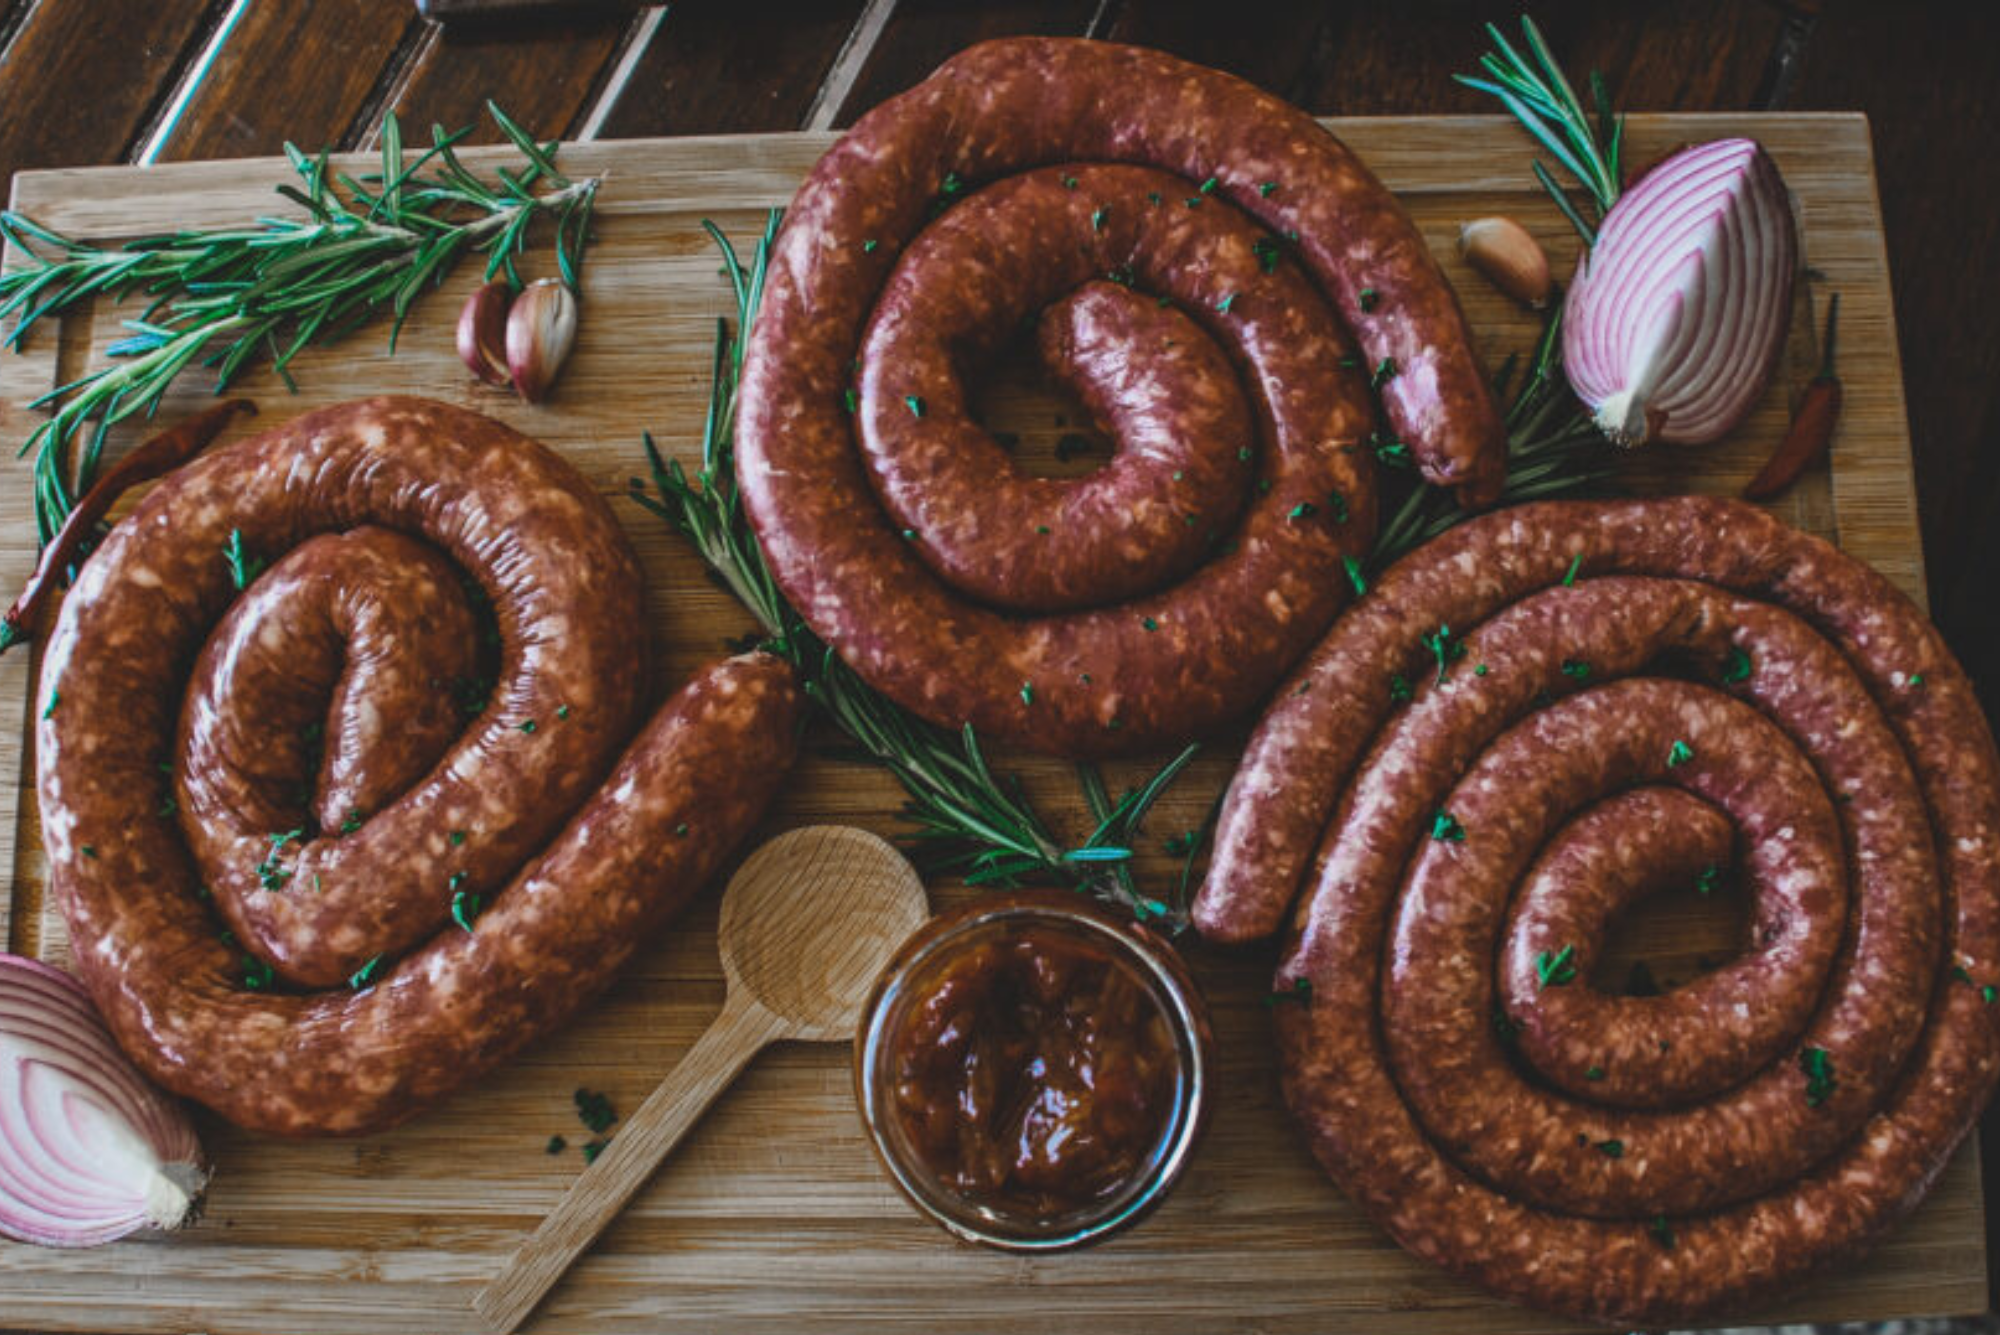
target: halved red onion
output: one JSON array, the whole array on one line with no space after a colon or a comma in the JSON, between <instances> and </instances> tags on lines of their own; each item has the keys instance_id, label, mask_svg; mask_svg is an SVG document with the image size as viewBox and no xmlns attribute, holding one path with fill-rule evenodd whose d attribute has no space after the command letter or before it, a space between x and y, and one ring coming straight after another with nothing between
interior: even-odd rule
<instances>
[{"instance_id":1,"label":"halved red onion","mask_svg":"<svg viewBox=\"0 0 2000 1335\"><path fill-rule=\"evenodd\" d=\"M68 974L33 960L0 952L0 1235L43 1246L76 1247L102 1244L144 1228L172 1229L189 1219L209 1176L192 1125L177 1103L150 1086L116 1046L82 986Z\"/></svg>"},{"instance_id":2,"label":"halved red onion","mask_svg":"<svg viewBox=\"0 0 2000 1335\"><path fill-rule=\"evenodd\" d=\"M1757 400L1777 362L1789 318L1798 247L1789 194L1771 157L1753 140L1737 138L1694 145L1663 160L1618 198L1582 259L1564 308L1563 367L1578 396L1593 408L1599 426L1619 444L1636 445L1651 440L1695 444L1716 440L1744 417Z\"/></svg>"}]
</instances>

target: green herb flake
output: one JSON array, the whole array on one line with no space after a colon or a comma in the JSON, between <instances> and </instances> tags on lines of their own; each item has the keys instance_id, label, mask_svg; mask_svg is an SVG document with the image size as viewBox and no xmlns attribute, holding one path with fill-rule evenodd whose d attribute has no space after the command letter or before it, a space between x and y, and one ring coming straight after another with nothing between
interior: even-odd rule
<instances>
[{"instance_id":1,"label":"green herb flake","mask_svg":"<svg viewBox=\"0 0 2000 1335\"><path fill-rule=\"evenodd\" d=\"M1480 677L1488 675L1489 669L1488 665L1482 662L1476 665L1474 669L1474 675Z\"/></svg>"},{"instance_id":2,"label":"green herb flake","mask_svg":"<svg viewBox=\"0 0 2000 1335\"><path fill-rule=\"evenodd\" d=\"M584 1144L581 1148L581 1155L586 1165L592 1164L609 1144L609 1138L594 1139Z\"/></svg>"},{"instance_id":3,"label":"green herb flake","mask_svg":"<svg viewBox=\"0 0 2000 1335\"><path fill-rule=\"evenodd\" d=\"M1163 197L1161 193L1157 191L1149 191L1147 195L1148 204L1154 207L1160 207L1163 203Z\"/></svg>"},{"instance_id":4,"label":"green herb flake","mask_svg":"<svg viewBox=\"0 0 2000 1335\"><path fill-rule=\"evenodd\" d=\"M80 847L80 851L83 856L90 859L96 859L98 856L98 852L95 846L90 844L85 844Z\"/></svg>"},{"instance_id":5,"label":"green herb flake","mask_svg":"<svg viewBox=\"0 0 2000 1335\"><path fill-rule=\"evenodd\" d=\"M1404 469L1413 467L1414 462L1408 445L1402 441L1377 439L1371 442L1372 451L1378 462L1389 467Z\"/></svg>"},{"instance_id":6,"label":"green herb flake","mask_svg":"<svg viewBox=\"0 0 2000 1335\"><path fill-rule=\"evenodd\" d=\"M1218 313L1229 314L1239 294L1232 292L1223 297L1215 306Z\"/></svg>"},{"instance_id":7,"label":"green herb flake","mask_svg":"<svg viewBox=\"0 0 2000 1335\"><path fill-rule=\"evenodd\" d=\"M573 1099L579 1119L586 1128L595 1134L602 1135L619 1119L608 1095L579 1086L574 1092Z\"/></svg>"},{"instance_id":8,"label":"green herb flake","mask_svg":"<svg viewBox=\"0 0 2000 1335\"><path fill-rule=\"evenodd\" d=\"M162 800L161 804L156 813L160 819L169 819L175 816L179 810L177 800L173 794L169 793Z\"/></svg>"},{"instance_id":9,"label":"green herb flake","mask_svg":"<svg viewBox=\"0 0 2000 1335\"><path fill-rule=\"evenodd\" d=\"M1602 1081L1605 1077L1604 1069L1600 1066L1593 1065L1585 1070L1584 1077L1585 1081L1597 1082Z\"/></svg>"},{"instance_id":10,"label":"green herb flake","mask_svg":"<svg viewBox=\"0 0 2000 1335\"><path fill-rule=\"evenodd\" d=\"M1577 553L1571 560L1561 582L1564 587L1573 587L1579 572L1583 558L1582 553Z\"/></svg>"},{"instance_id":11,"label":"green herb flake","mask_svg":"<svg viewBox=\"0 0 2000 1335\"><path fill-rule=\"evenodd\" d=\"M451 915L455 923L468 933L473 931L473 923L479 915L483 907L482 897L476 893L460 890L453 895L451 907Z\"/></svg>"},{"instance_id":12,"label":"green herb flake","mask_svg":"<svg viewBox=\"0 0 2000 1335\"><path fill-rule=\"evenodd\" d=\"M378 954L369 960L347 979L351 989L359 991L371 985L380 969L383 957Z\"/></svg>"},{"instance_id":13,"label":"green herb flake","mask_svg":"<svg viewBox=\"0 0 2000 1335\"><path fill-rule=\"evenodd\" d=\"M1389 697L1392 702L1400 703L1407 702L1413 698L1413 693L1411 685L1407 678L1401 673L1391 675L1388 689Z\"/></svg>"},{"instance_id":14,"label":"green herb flake","mask_svg":"<svg viewBox=\"0 0 2000 1335\"><path fill-rule=\"evenodd\" d=\"M1543 951L1538 953L1535 962L1539 988L1567 985L1577 977L1574 944L1567 944L1554 953Z\"/></svg>"},{"instance_id":15,"label":"green herb flake","mask_svg":"<svg viewBox=\"0 0 2000 1335\"><path fill-rule=\"evenodd\" d=\"M1711 863L1704 867L1697 877L1695 884L1696 891L1705 896L1713 893L1719 884L1721 872L1719 865Z\"/></svg>"},{"instance_id":16,"label":"green herb flake","mask_svg":"<svg viewBox=\"0 0 2000 1335\"><path fill-rule=\"evenodd\" d=\"M1672 743L1667 756L1667 764L1669 768L1676 768L1690 761L1695 757L1692 749L1683 740L1677 740Z\"/></svg>"},{"instance_id":17,"label":"green herb flake","mask_svg":"<svg viewBox=\"0 0 2000 1335\"><path fill-rule=\"evenodd\" d=\"M917 541L919 536L917 531L913 528L905 528L900 531L900 536L907 541Z\"/></svg>"},{"instance_id":18,"label":"green herb flake","mask_svg":"<svg viewBox=\"0 0 2000 1335\"><path fill-rule=\"evenodd\" d=\"M1034 690L1031 682L1023 681L1019 693L1024 705L1032 705L1034 700Z\"/></svg>"},{"instance_id":19,"label":"green herb flake","mask_svg":"<svg viewBox=\"0 0 2000 1335\"><path fill-rule=\"evenodd\" d=\"M1274 237L1264 236L1258 238L1253 242L1252 249L1264 272L1271 273L1277 269L1282 259L1282 246Z\"/></svg>"},{"instance_id":20,"label":"green herb flake","mask_svg":"<svg viewBox=\"0 0 2000 1335\"><path fill-rule=\"evenodd\" d=\"M1380 360L1371 374L1370 389L1379 389L1398 374L1398 367L1393 357L1385 357Z\"/></svg>"},{"instance_id":21,"label":"green herb flake","mask_svg":"<svg viewBox=\"0 0 2000 1335\"><path fill-rule=\"evenodd\" d=\"M1908 689L1919 689L1923 687L1925 683L1925 677L1920 673L1913 673L1907 678L1906 685Z\"/></svg>"},{"instance_id":22,"label":"green herb flake","mask_svg":"<svg viewBox=\"0 0 2000 1335\"><path fill-rule=\"evenodd\" d=\"M1492 1022L1496 1037L1503 1046L1512 1047L1516 1042L1521 1031L1521 1025L1506 1013L1500 1005L1496 1003L1493 1009Z\"/></svg>"},{"instance_id":23,"label":"green herb flake","mask_svg":"<svg viewBox=\"0 0 2000 1335\"><path fill-rule=\"evenodd\" d=\"M225 543L223 553L235 589L241 592L257 579L267 566L267 562L251 554L246 547L240 529L232 529Z\"/></svg>"},{"instance_id":24,"label":"green herb flake","mask_svg":"<svg viewBox=\"0 0 2000 1335\"><path fill-rule=\"evenodd\" d=\"M1219 184L1219 178L1212 175L1199 186L1199 192L1203 195L1209 195L1215 192Z\"/></svg>"},{"instance_id":25,"label":"green herb flake","mask_svg":"<svg viewBox=\"0 0 2000 1335\"><path fill-rule=\"evenodd\" d=\"M560 1154L568 1146L565 1138L558 1134L550 1137L547 1143L545 1152L551 1156Z\"/></svg>"},{"instance_id":26,"label":"green herb flake","mask_svg":"<svg viewBox=\"0 0 2000 1335\"><path fill-rule=\"evenodd\" d=\"M1357 597L1366 595L1368 587L1361 563L1354 556L1343 556L1343 565L1350 583Z\"/></svg>"},{"instance_id":27,"label":"green herb flake","mask_svg":"<svg viewBox=\"0 0 2000 1335\"><path fill-rule=\"evenodd\" d=\"M675 836L684 838L687 837L690 831L690 827L687 823L683 822L676 825L674 830Z\"/></svg>"},{"instance_id":28,"label":"green herb flake","mask_svg":"<svg viewBox=\"0 0 2000 1335\"><path fill-rule=\"evenodd\" d=\"M1143 628L1148 632L1152 632L1158 630L1158 624L1155 618L1148 616L1142 618L1141 623Z\"/></svg>"},{"instance_id":29,"label":"green herb flake","mask_svg":"<svg viewBox=\"0 0 2000 1335\"><path fill-rule=\"evenodd\" d=\"M962 194L966 187L964 180L954 171L948 171L942 179L940 185L940 195L947 200Z\"/></svg>"},{"instance_id":30,"label":"green herb flake","mask_svg":"<svg viewBox=\"0 0 2000 1335\"><path fill-rule=\"evenodd\" d=\"M1265 181L1260 184L1258 188L1261 196L1268 198L1279 189L1279 183L1275 181Z\"/></svg>"},{"instance_id":31,"label":"green herb flake","mask_svg":"<svg viewBox=\"0 0 2000 1335\"><path fill-rule=\"evenodd\" d=\"M350 808L346 813L337 832L342 835L350 834L360 829L364 821L363 813L357 808Z\"/></svg>"},{"instance_id":32,"label":"green herb flake","mask_svg":"<svg viewBox=\"0 0 2000 1335\"><path fill-rule=\"evenodd\" d=\"M1563 661L1560 665L1560 671L1565 675L1580 682L1588 679L1591 671L1589 664L1585 660L1572 658Z\"/></svg>"},{"instance_id":33,"label":"green herb flake","mask_svg":"<svg viewBox=\"0 0 2000 1335\"><path fill-rule=\"evenodd\" d=\"M1092 211L1090 220L1094 231L1102 231L1108 219L1108 208L1101 206Z\"/></svg>"},{"instance_id":34,"label":"green herb flake","mask_svg":"<svg viewBox=\"0 0 2000 1335\"><path fill-rule=\"evenodd\" d=\"M59 690L52 690L49 696L48 702L40 717L44 720L50 719L60 703L60 695Z\"/></svg>"},{"instance_id":35,"label":"green herb flake","mask_svg":"<svg viewBox=\"0 0 2000 1335\"><path fill-rule=\"evenodd\" d=\"M1752 672L1752 658L1743 648L1733 646L1727 655L1721 676L1722 683L1733 684L1747 680Z\"/></svg>"},{"instance_id":36,"label":"green herb flake","mask_svg":"<svg viewBox=\"0 0 2000 1335\"><path fill-rule=\"evenodd\" d=\"M570 706L566 703L558 706L555 713L558 720L566 720L570 717L571 710Z\"/></svg>"},{"instance_id":37,"label":"green herb flake","mask_svg":"<svg viewBox=\"0 0 2000 1335\"><path fill-rule=\"evenodd\" d=\"M1670 1251L1676 1248L1675 1234L1665 1215L1657 1215L1647 1226L1647 1230L1660 1247Z\"/></svg>"},{"instance_id":38,"label":"green herb flake","mask_svg":"<svg viewBox=\"0 0 2000 1335\"><path fill-rule=\"evenodd\" d=\"M1364 313L1372 312L1379 303L1379 295L1377 290L1371 287L1362 287L1357 294L1357 305L1360 311Z\"/></svg>"},{"instance_id":39,"label":"green herb flake","mask_svg":"<svg viewBox=\"0 0 2000 1335\"><path fill-rule=\"evenodd\" d=\"M879 242L874 239L867 239L862 244L862 251L866 254L871 254L878 248Z\"/></svg>"},{"instance_id":40,"label":"green herb flake","mask_svg":"<svg viewBox=\"0 0 2000 1335\"><path fill-rule=\"evenodd\" d=\"M2000 990L1993 985L1989 984L1981 987L1980 991L1984 1004L1991 1006L2000 996Z\"/></svg>"},{"instance_id":41,"label":"green herb flake","mask_svg":"<svg viewBox=\"0 0 2000 1335\"><path fill-rule=\"evenodd\" d=\"M1065 190L1073 191L1077 189L1079 184L1078 179L1072 175L1064 174L1060 179L1060 183Z\"/></svg>"},{"instance_id":42,"label":"green herb flake","mask_svg":"<svg viewBox=\"0 0 2000 1335\"><path fill-rule=\"evenodd\" d=\"M450 874L447 879L447 889L455 891L461 886L470 874L462 869Z\"/></svg>"},{"instance_id":43,"label":"green herb flake","mask_svg":"<svg viewBox=\"0 0 2000 1335\"><path fill-rule=\"evenodd\" d=\"M536 721L532 719L528 719L517 725L517 730L525 734L532 734L537 731L538 725Z\"/></svg>"},{"instance_id":44,"label":"green herb flake","mask_svg":"<svg viewBox=\"0 0 2000 1335\"><path fill-rule=\"evenodd\" d=\"M1309 1004L1312 997L1312 987L1310 978L1299 976L1287 987L1270 991L1263 997L1263 1003L1266 1008L1273 1008L1282 1004Z\"/></svg>"},{"instance_id":45,"label":"green herb flake","mask_svg":"<svg viewBox=\"0 0 2000 1335\"><path fill-rule=\"evenodd\" d=\"M1431 652L1436 663L1436 682L1441 685L1447 678L1449 667L1467 653L1462 640L1454 640L1449 625L1441 623L1435 632L1420 637L1421 644Z\"/></svg>"},{"instance_id":46,"label":"green herb flake","mask_svg":"<svg viewBox=\"0 0 2000 1335\"><path fill-rule=\"evenodd\" d=\"M1329 493L1329 506L1336 523L1344 524L1350 520L1350 508L1346 497L1340 492L1336 490Z\"/></svg>"},{"instance_id":47,"label":"green herb flake","mask_svg":"<svg viewBox=\"0 0 2000 1335\"><path fill-rule=\"evenodd\" d=\"M1596 1142L1596 1148L1607 1157L1614 1159L1622 1158L1624 1151L1623 1141L1616 1139L1607 1139Z\"/></svg>"},{"instance_id":48,"label":"green herb flake","mask_svg":"<svg viewBox=\"0 0 2000 1335\"><path fill-rule=\"evenodd\" d=\"M1036 526L1036 532L1041 535L1048 535L1052 532L1050 526L1045 524Z\"/></svg>"},{"instance_id":49,"label":"green herb flake","mask_svg":"<svg viewBox=\"0 0 2000 1335\"><path fill-rule=\"evenodd\" d=\"M449 842L452 847L460 847L467 841L467 832L463 830L452 830L449 835Z\"/></svg>"},{"instance_id":50,"label":"green herb flake","mask_svg":"<svg viewBox=\"0 0 2000 1335\"><path fill-rule=\"evenodd\" d=\"M842 401L845 412L852 414L858 411L858 397L856 391L850 387L843 391Z\"/></svg>"},{"instance_id":51,"label":"green herb flake","mask_svg":"<svg viewBox=\"0 0 2000 1335\"><path fill-rule=\"evenodd\" d=\"M1838 1087L1830 1055L1823 1047L1805 1047L1798 1055L1797 1062L1806 1079L1805 1098L1809 1107L1820 1107L1831 1097Z\"/></svg>"},{"instance_id":52,"label":"green herb flake","mask_svg":"<svg viewBox=\"0 0 2000 1335\"><path fill-rule=\"evenodd\" d=\"M269 963L251 955L244 954L238 964L241 970L242 985L246 990L257 991L267 988L275 978L274 969Z\"/></svg>"},{"instance_id":53,"label":"green herb flake","mask_svg":"<svg viewBox=\"0 0 2000 1335\"><path fill-rule=\"evenodd\" d=\"M926 413L926 405L924 400L921 396L909 395L903 398L907 408L914 418L922 419Z\"/></svg>"},{"instance_id":54,"label":"green herb flake","mask_svg":"<svg viewBox=\"0 0 2000 1335\"><path fill-rule=\"evenodd\" d=\"M1466 834L1465 828L1460 821L1448 811L1441 808L1435 813L1430 833L1432 840L1440 842L1463 842Z\"/></svg>"},{"instance_id":55,"label":"green herb flake","mask_svg":"<svg viewBox=\"0 0 2000 1335\"><path fill-rule=\"evenodd\" d=\"M1303 518L1307 518L1317 513L1317 507L1309 502L1299 502L1288 513L1288 519L1296 521Z\"/></svg>"}]
</instances>

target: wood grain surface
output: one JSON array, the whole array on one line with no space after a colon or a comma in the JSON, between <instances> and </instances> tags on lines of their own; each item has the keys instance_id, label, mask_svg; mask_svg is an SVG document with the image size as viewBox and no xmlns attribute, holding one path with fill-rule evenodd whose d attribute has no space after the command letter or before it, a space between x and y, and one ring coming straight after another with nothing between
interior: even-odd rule
<instances>
[{"instance_id":1,"label":"wood grain surface","mask_svg":"<svg viewBox=\"0 0 2000 1335\"><path fill-rule=\"evenodd\" d=\"M1411 1259L1375 1232L1310 1163L1280 1108L1265 1006L1270 952L1221 953L1190 945L1190 959L1213 1004L1222 1063L1216 1120L1195 1165L1163 1210L1134 1231L1080 1255L1020 1259L958 1246L911 1214L873 1165L852 1106L845 1053L783 1046L759 1060L551 1298L535 1328L554 1331L1021 1330L1054 1314L1107 1331L1313 1330L1529 1332L1569 1327L1495 1302ZM206 1218L189 1233L79 1255L0 1246L7 1320L42 1328L326 1332L473 1330L469 1300L580 1168L576 1150L545 1154L551 1134L581 1140L571 1094L584 1085L634 1108L722 1006L711 894L621 980L603 1004L490 1080L398 1131L363 1140L292 1145L203 1124L221 1168ZM469 381L450 349L452 316L476 277L464 270L420 307L393 360L374 333L300 359L296 399L263 377L248 384L274 418L368 391L422 392L492 413L567 453L606 494L622 498L645 429L691 464L698 438L715 319L728 305L700 217L747 239L828 141L819 135L589 145L566 152L572 171L613 170L584 284L584 320L576 357L550 404L530 409ZM1921 598L1924 583L1894 325L1868 129L1858 116L1634 117L1635 162L1690 138L1753 132L1771 148L1800 201L1815 303L1840 290L1844 346L1871 349L1847 364L1848 404L1832 459L1777 506L1790 521L1833 536ZM1519 131L1497 118L1359 119L1334 124L1404 199L1463 294L1489 357L1526 345L1534 324L1458 263L1451 242L1465 218L1501 211L1528 223L1567 267L1576 243L1527 178ZM1751 1317L1849 1319L1979 1311L1985 1304L1985 1255L1976 1153L1957 1158L1931 1199L1868 1258ZM93 237L232 220L274 207L268 162L29 174L16 179L14 204L60 228ZM750 624L663 525L623 499L615 501L645 561L664 689ZM13 945L59 961L63 932L40 892L44 878L21 735L32 707L32 654L0 657L0 850L13 868ZM1732 440L1711 450L1637 455L1626 479L1633 487L1733 491L1769 452L1812 361L1808 321L1796 320L1784 378ZM766 829L847 822L894 835L899 793L886 778L814 749ZM32 425L23 401L99 358L119 312L100 311L0 362L0 433L21 440ZM1157 842L1197 823L1228 774L1234 744L1213 743L1150 820L1139 874L1165 885L1172 866ZM1675 978L1720 944L1728 927L1684 904L1666 906L1625 943ZM1042 807L1075 834L1084 811L1066 766L1006 755ZM0 583L20 580L33 557L26 488L0 490ZM1050 448L1059 429L1030 395L992 408L1030 452ZM190 382L161 410L169 419L206 401ZM1138 764L1111 767L1114 788L1145 771ZM967 892L933 885L943 904Z\"/></svg>"}]
</instances>

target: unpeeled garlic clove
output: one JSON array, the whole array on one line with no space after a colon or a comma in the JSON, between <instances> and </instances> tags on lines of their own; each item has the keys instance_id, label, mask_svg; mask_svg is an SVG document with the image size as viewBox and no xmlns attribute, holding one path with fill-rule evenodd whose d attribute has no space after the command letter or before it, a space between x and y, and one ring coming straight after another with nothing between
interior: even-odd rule
<instances>
[{"instance_id":1,"label":"unpeeled garlic clove","mask_svg":"<svg viewBox=\"0 0 2000 1335\"><path fill-rule=\"evenodd\" d=\"M1540 245L1521 225L1509 218L1496 216L1478 219L1463 225L1458 243L1462 256L1507 295L1535 310L1545 307L1553 285L1549 260Z\"/></svg>"},{"instance_id":2,"label":"unpeeled garlic clove","mask_svg":"<svg viewBox=\"0 0 2000 1335\"><path fill-rule=\"evenodd\" d=\"M512 294L508 282L497 280L484 284L468 297L461 312L457 332L457 347L460 357L474 374L487 383L504 386L509 383L506 347L507 317Z\"/></svg>"},{"instance_id":3,"label":"unpeeled garlic clove","mask_svg":"<svg viewBox=\"0 0 2000 1335\"><path fill-rule=\"evenodd\" d=\"M542 401L574 344L577 322L577 302L568 286L556 279L543 279L528 285L514 301L506 322L506 365L518 394L530 404Z\"/></svg>"}]
</instances>

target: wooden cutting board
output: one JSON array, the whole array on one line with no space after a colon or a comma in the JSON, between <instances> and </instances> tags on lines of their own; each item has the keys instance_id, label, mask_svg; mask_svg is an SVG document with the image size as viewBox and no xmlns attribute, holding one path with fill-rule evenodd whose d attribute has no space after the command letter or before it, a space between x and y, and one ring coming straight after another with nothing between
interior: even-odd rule
<instances>
[{"instance_id":1,"label":"wooden cutting board","mask_svg":"<svg viewBox=\"0 0 2000 1335\"><path fill-rule=\"evenodd\" d=\"M1188 946L1213 1006L1222 1060L1217 1117L1196 1161L1166 1206L1135 1230L1081 1254L1026 1259L958 1246L912 1214L877 1171L853 1111L847 1051L834 1047L777 1049L757 1063L546 1305L536 1328L549 1331L1015 1331L1063 1323L1111 1331L1543 1331L1571 1326L1499 1303L1407 1256L1375 1231L1311 1163L1282 1111L1264 1006L1271 950L1227 954ZM588 1086L630 1110L688 1047L722 1002L712 892L621 978L605 1002L501 1072L398 1131L362 1140L290 1145L203 1123L219 1169L205 1219L184 1234L75 1254L0 1244L0 1324L60 1329L441 1333L475 1329L467 1302L580 1168L573 1091ZM469 381L451 349L456 309L476 278L467 268L418 308L392 360L378 330L299 360L296 399L266 376L247 382L269 421L342 398L387 391L428 394L491 413L562 450L613 498L642 470L641 430L694 465L716 318L731 307L701 217L749 239L830 140L821 135L593 144L564 151L571 172L609 174L586 274L581 343L552 403L531 409ZM1816 313L1839 290L1847 406L1831 461L1779 503L1785 518L1836 539L1921 599L1923 578L1903 397L1867 123L1859 115L1632 117L1631 160L1642 163L1685 140L1749 132L1771 147L1800 203ZM1500 118L1386 119L1332 122L1404 199L1459 287L1490 358L1527 346L1535 324L1455 259L1460 222L1505 212L1536 230L1566 273L1577 243L1528 177L1529 142ZM1971 1313L1987 1302L1977 1147L1966 1147L1926 1204L1867 1259L1745 1318L1796 1320ZM12 206L70 234L99 238L237 221L287 207L270 193L283 165L261 161L23 174ZM0 864L11 868L11 895L0 893L0 938L52 961L66 955L60 918L42 896L45 875L24 741L35 656L18 651L0 660ZM664 689L751 625L658 519L615 499L647 566ZM1728 444L1702 451L1659 450L1631 461L1630 486L1733 491L1768 453L1813 362L1811 320L1796 319L1783 382ZM900 792L879 773L818 754L805 761L763 834L808 821L850 822L895 835ZM32 427L27 399L99 360L117 314L101 310L0 359L0 438L20 442ZM1229 773L1235 741L1213 743L1150 821L1141 873L1156 889L1172 886L1160 841L1197 823ZM1644 953L1669 974L1717 945L1717 924L1672 904L1645 917ZM0 587L17 587L33 560L26 463L10 463L12 484L0 489ZM1005 756L1043 808L1074 833L1084 810L1066 765ZM1044 456L1060 430L1044 403L1003 392L992 410ZM168 421L206 401L193 379L161 411ZM1145 771L1120 764L1114 786ZM968 892L937 885L940 903Z\"/></svg>"}]
</instances>

